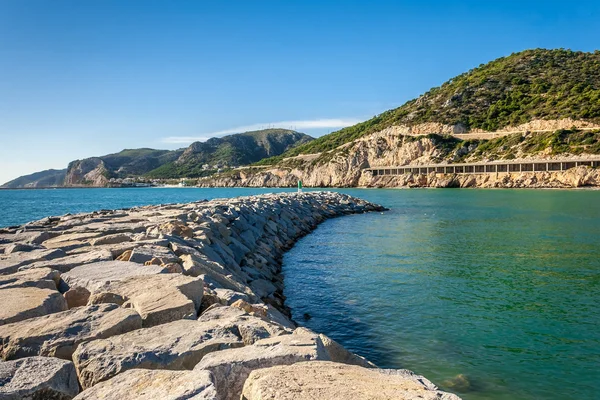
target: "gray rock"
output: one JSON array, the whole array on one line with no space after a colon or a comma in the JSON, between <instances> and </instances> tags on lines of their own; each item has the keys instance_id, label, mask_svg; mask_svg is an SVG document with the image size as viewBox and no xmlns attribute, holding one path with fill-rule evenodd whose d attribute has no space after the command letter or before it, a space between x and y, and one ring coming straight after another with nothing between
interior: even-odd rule
<instances>
[{"instance_id":1,"label":"gray rock","mask_svg":"<svg viewBox=\"0 0 600 400\"><path fill-rule=\"evenodd\" d=\"M138 276L166 273L166 269L161 266L152 265L146 266L131 262L121 261L104 261L80 266L72 269L62 275L62 278L69 287L83 287L92 292L113 282L119 281Z\"/></svg>"},{"instance_id":2,"label":"gray rock","mask_svg":"<svg viewBox=\"0 0 600 400\"><path fill-rule=\"evenodd\" d=\"M0 289L16 288L21 287L33 287L56 290L60 279L60 274L58 271L47 268L38 268L40 269L35 269L23 271L8 275L0 275Z\"/></svg>"},{"instance_id":3,"label":"gray rock","mask_svg":"<svg viewBox=\"0 0 600 400\"><path fill-rule=\"evenodd\" d=\"M383 400L394 399L417 400L461 400L458 396L440 391L429 381L408 371L402 371L396 374L391 374L378 369L369 369L356 366L323 361L311 361L283 366L276 366L268 368L255 370L250 374L243 387L242 400L311 400L315 399L326 400L350 399L357 400Z\"/></svg>"},{"instance_id":4,"label":"gray rock","mask_svg":"<svg viewBox=\"0 0 600 400\"><path fill-rule=\"evenodd\" d=\"M89 232L85 233L64 233L44 241L42 245L47 248L60 248L64 247L66 243L87 243L88 240L95 238L102 235L102 233L96 232Z\"/></svg>"},{"instance_id":5,"label":"gray rock","mask_svg":"<svg viewBox=\"0 0 600 400\"><path fill-rule=\"evenodd\" d=\"M266 298L268 297L277 291L277 287L271 282L264 279L257 279L259 280L251 281L250 285L254 293L261 298Z\"/></svg>"},{"instance_id":6,"label":"gray rock","mask_svg":"<svg viewBox=\"0 0 600 400\"><path fill-rule=\"evenodd\" d=\"M275 336L286 334L291 334L292 330L286 329L279 325L258 317L252 316L238 308L215 304L205 311L198 319L199 322L214 322L233 331L238 332L243 341L246 345L250 345L260 340Z\"/></svg>"},{"instance_id":7,"label":"gray rock","mask_svg":"<svg viewBox=\"0 0 600 400\"><path fill-rule=\"evenodd\" d=\"M39 249L26 252L20 252L14 253L0 257L0 275L15 273L20 267L42 261L52 260L66 255L61 249Z\"/></svg>"},{"instance_id":8,"label":"gray rock","mask_svg":"<svg viewBox=\"0 0 600 400\"><path fill-rule=\"evenodd\" d=\"M41 249L40 245L36 245L28 243L24 243L16 242L18 243L13 243L7 246L4 251L4 254L10 254L18 252L28 252L37 249Z\"/></svg>"},{"instance_id":9,"label":"gray rock","mask_svg":"<svg viewBox=\"0 0 600 400\"><path fill-rule=\"evenodd\" d=\"M79 386L73 362L47 357L30 357L12 361L0 362L0 399L7 400L20 400L24 399L39 400L70 400L79 393Z\"/></svg>"},{"instance_id":10,"label":"gray rock","mask_svg":"<svg viewBox=\"0 0 600 400\"><path fill-rule=\"evenodd\" d=\"M217 390L223 400L236 400L240 397L245 380L252 370L271 367L277 365L288 365L303 361L322 360L330 360L317 335L309 335L295 334L274 337L257 341L254 345L236 349L225 350L207 355L196 365L195 370L208 370L213 373Z\"/></svg>"},{"instance_id":11,"label":"gray rock","mask_svg":"<svg viewBox=\"0 0 600 400\"><path fill-rule=\"evenodd\" d=\"M179 263L179 258L171 250L165 247L150 245L145 245L143 246L135 247L133 250L129 261L132 262L143 264L155 258L160 259L164 264L171 263Z\"/></svg>"},{"instance_id":12,"label":"gray rock","mask_svg":"<svg viewBox=\"0 0 600 400\"><path fill-rule=\"evenodd\" d=\"M81 384L84 389L88 388L117 374L133 368L178 370L191 369L208 353L233 347L238 347L243 345L238 336L230 330L216 323L204 323L188 320L180 320L165 324L138 330L101 340L96 340L80 345L73 357Z\"/></svg>"},{"instance_id":13,"label":"gray rock","mask_svg":"<svg viewBox=\"0 0 600 400\"><path fill-rule=\"evenodd\" d=\"M250 302L249 296L243 293L236 291L228 289L218 288L214 289L216 295L220 300L221 304L230 305L240 299L245 301Z\"/></svg>"},{"instance_id":14,"label":"gray rock","mask_svg":"<svg viewBox=\"0 0 600 400\"><path fill-rule=\"evenodd\" d=\"M132 369L122 373L105 382L100 383L84 391L75 398L75 400L108 400L112 399L125 400L219 400L210 371L179 371L136 369Z\"/></svg>"},{"instance_id":15,"label":"gray rock","mask_svg":"<svg viewBox=\"0 0 600 400\"><path fill-rule=\"evenodd\" d=\"M50 233L43 231L27 231L14 234L0 234L0 242L4 241L9 242L20 242L36 244L40 244L46 240L50 239Z\"/></svg>"},{"instance_id":16,"label":"gray rock","mask_svg":"<svg viewBox=\"0 0 600 400\"><path fill-rule=\"evenodd\" d=\"M62 294L54 289L43 289L35 287L19 287L0 290L0 326L17 322L36 317L67 310L67 303Z\"/></svg>"},{"instance_id":17,"label":"gray rock","mask_svg":"<svg viewBox=\"0 0 600 400\"><path fill-rule=\"evenodd\" d=\"M323 334L318 334L320 340L330 360L334 362L348 364L356 365L367 368L377 368L377 366L364 358L349 351L332 339ZM309 329L304 327L295 329L294 334L317 335L316 333Z\"/></svg>"},{"instance_id":18,"label":"gray rock","mask_svg":"<svg viewBox=\"0 0 600 400\"><path fill-rule=\"evenodd\" d=\"M0 357L5 360L9 360L39 355L44 356L51 356L69 360L79 344L91 340L108 337L141 328L141 318L134 310L122 308L115 304L103 304L84 307L80 307L65 311L2 326L0 330Z\"/></svg>"},{"instance_id":19,"label":"gray rock","mask_svg":"<svg viewBox=\"0 0 600 400\"><path fill-rule=\"evenodd\" d=\"M72 287L67 290L64 294L69 309L77 307L87 306L89 298L91 294L89 290L84 287L76 286L77 287Z\"/></svg>"},{"instance_id":20,"label":"gray rock","mask_svg":"<svg viewBox=\"0 0 600 400\"><path fill-rule=\"evenodd\" d=\"M106 250L96 250L83 253L65 256L61 258L55 259L48 261L39 261L26 266L20 267L19 270L23 270L37 268L51 268L59 271L63 273L67 272L76 267L83 265L105 261L111 261L113 258L111 252Z\"/></svg>"},{"instance_id":21,"label":"gray rock","mask_svg":"<svg viewBox=\"0 0 600 400\"><path fill-rule=\"evenodd\" d=\"M91 240L90 243L93 246L104 245L117 244L127 242L132 242L132 236L124 233L119 233L117 234L107 235L98 237Z\"/></svg>"},{"instance_id":22,"label":"gray rock","mask_svg":"<svg viewBox=\"0 0 600 400\"><path fill-rule=\"evenodd\" d=\"M200 308L203 294L203 279L190 277L178 274L157 274L155 275L146 275L129 278L121 281L112 282L92 293L89 300L89 304L109 303L115 303L134 308L142 317L144 328L181 319L195 319Z\"/></svg>"},{"instance_id":23,"label":"gray rock","mask_svg":"<svg viewBox=\"0 0 600 400\"><path fill-rule=\"evenodd\" d=\"M207 257L203 255L195 255L190 254L186 255L182 255L180 259L186 275L197 276L209 273L214 274L227 275L231 273L227 270L220 264L216 262L211 260Z\"/></svg>"},{"instance_id":24,"label":"gray rock","mask_svg":"<svg viewBox=\"0 0 600 400\"><path fill-rule=\"evenodd\" d=\"M289 329L296 329L296 324L290 320L290 319L277 309L271 305L267 303L267 318L271 321Z\"/></svg>"}]
</instances>

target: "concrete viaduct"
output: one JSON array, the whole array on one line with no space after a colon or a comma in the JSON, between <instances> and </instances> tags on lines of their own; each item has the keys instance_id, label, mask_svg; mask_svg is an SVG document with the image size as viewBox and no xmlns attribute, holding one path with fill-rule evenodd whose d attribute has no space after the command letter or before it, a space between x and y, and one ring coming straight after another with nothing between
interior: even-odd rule
<instances>
[{"instance_id":1,"label":"concrete viaduct","mask_svg":"<svg viewBox=\"0 0 600 400\"><path fill-rule=\"evenodd\" d=\"M376 167L366 168L365 171L371 172L373 176L412 174L428 174L432 173L447 174L474 174L497 173L549 172L565 171L569 169L581 166L585 166L596 168L600 166L600 157L595 158L552 160L510 161L471 163L440 164L420 165L408 165L388 167Z\"/></svg>"}]
</instances>

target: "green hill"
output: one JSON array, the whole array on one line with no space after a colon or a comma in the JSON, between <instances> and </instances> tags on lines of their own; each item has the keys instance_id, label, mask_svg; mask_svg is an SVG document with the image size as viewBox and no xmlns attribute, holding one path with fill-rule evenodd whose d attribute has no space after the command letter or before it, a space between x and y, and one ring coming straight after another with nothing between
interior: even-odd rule
<instances>
[{"instance_id":1,"label":"green hill","mask_svg":"<svg viewBox=\"0 0 600 400\"><path fill-rule=\"evenodd\" d=\"M65 178L66 169L60 170L51 169L38 172L32 174L19 177L0 186L0 188L25 188L23 187L32 188L55 187L62 185Z\"/></svg>"},{"instance_id":2,"label":"green hill","mask_svg":"<svg viewBox=\"0 0 600 400\"><path fill-rule=\"evenodd\" d=\"M285 157L323 152L394 125L415 125L427 122L435 122L450 125L461 124L466 130L477 129L492 131L508 126L513 126L539 119L545 120L569 118L600 123L600 51L589 53L561 49L557 50L534 49L516 53L480 66L456 77L395 109L389 110L369 120L335 132L293 149L279 157L263 160L260 164L273 164Z\"/></svg>"},{"instance_id":3,"label":"green hill","mask_svg":"<svg viewBox=\"0 0 600 400\"><path fill-rule=\"evenodd\" d=\"M301 144L309 143L313 138L305 134L290 130L282 129L266 129L264 130L254 131L231 135L219 138L212 138L204 142L195 142L186 149L177 160L163 165L147 174L149 178L158 178L202 177L213 173L218 169L251 164L265 158L279 155Z\"/></svg>"}]
</instances>

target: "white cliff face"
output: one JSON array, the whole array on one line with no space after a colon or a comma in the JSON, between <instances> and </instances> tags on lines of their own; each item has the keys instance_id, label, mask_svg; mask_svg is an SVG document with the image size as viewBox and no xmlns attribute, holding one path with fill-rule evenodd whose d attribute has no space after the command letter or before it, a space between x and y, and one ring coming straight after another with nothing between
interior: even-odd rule
<instances>
[{"instance_id":1,"label":"white cliff face","mask_svg":"<svg viewBox=\"0 0 600 400\"><path fill-rule=\"evenodd\" d=\"M443 158L443 153L431 139L424 137L414 140L403 135L388 131L379 133L358 140L327 153L323 153L317 157L309 160L295 159L297 164L293 168L277 167L250 174L243 173L225 178L210 178L199 181L201 186L295 186L298 180L302 180L303 184L310 187L351 187L360 185L363 169L371 167L413 164L429 164Z\"/></svg>"}]
</instances>

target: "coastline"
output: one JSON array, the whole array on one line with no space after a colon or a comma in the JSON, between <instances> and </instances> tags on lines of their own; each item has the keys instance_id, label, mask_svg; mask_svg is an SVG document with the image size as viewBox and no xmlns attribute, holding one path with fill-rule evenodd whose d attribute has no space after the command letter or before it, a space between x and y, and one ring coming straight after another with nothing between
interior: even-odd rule
<instances>
[{"instance_id":1,"label":"coastline","mask_svg":"<svg viewBox=\"0 0 600 400\"><path fill-rule=\"evenodd\" d=\"M345 370L347 364L355 365L352 374L372 374L375 366L363 358L351 353L324 335L296 327L286 314L281 267L281 256L301 237L309 233L326 219L354 213L384 211L383 207L336 192L308 192L264 195L181 204L136 207L129 209L50 217L14 228L0 229L0 279L12 282L10 287L0 286L0 297L8 295L7 290L33 292L27 304L9 304L0 323L1 355L5 363L30 362L35 364L37 355L62 357L69 372L55 375L54 380L78 380L84 390L73 399L95 399L107 394L128 398L135 381L157 373L166 377L178 370L180 374L206 374L204 382L216 399L237 399L245 388L243 383L252 386L253 369L270 368L276 374L282 366L317 360L316 368ZM458 397L440 391L426 379L403 370L391 372L395 383L421 394L452 399ZM94 334L98 328L92 321L116 313L125 313L109 334ZM200 329L208 338L200 353L190 356L199 345L186 342L188 333ZM33 325L43 332L52 321L61 322L40 338L31 336ZM156 391L167 390L159 380L151 385ZM71 333L77 324L85 325L84 333ZM67 350L62 343L65 339L73 343ZM173 349L174 343L187 348ZM80 313L87 313L82 323Z\"/></svg>"},{"instance_id":2,"label":"coastline","mask_svg":"<svg viewBox=\"0 0 600 400\"><path fill-rule=\"evenodd\" d=\"M288 170L276 169L249 174L240 172L235 176L205 178L199 179L197 187L295 187L300 179L306 188L318 187L327 188L416 188L421 187L444 188L557 188L600 187L600 169L581 166L562 171L542 172L514 172L484 173L438 173L432 172L428 174L410 173L399 175L392 175L374 176L365 170L356 171L335 168L309 172L302 170Z\"/></svg>"}]
</instances>

